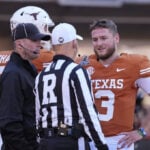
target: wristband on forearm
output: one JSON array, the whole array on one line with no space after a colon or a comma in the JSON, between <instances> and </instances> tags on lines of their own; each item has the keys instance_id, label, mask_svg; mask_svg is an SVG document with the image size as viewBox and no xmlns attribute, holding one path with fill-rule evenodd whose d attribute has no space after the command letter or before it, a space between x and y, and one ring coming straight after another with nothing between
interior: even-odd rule
<instances>
[{"instance_id":1,"label":"wristband on forearm","mask_svg":"<svg viewBox=\"0 0 150 150\"><path fill-rule=\"evenodd\" d=\"M144 128L140 127L142 128L140 128L137 130L138 132L143 138L147 136L147 134Z\"/></svg>"}]
</instances>

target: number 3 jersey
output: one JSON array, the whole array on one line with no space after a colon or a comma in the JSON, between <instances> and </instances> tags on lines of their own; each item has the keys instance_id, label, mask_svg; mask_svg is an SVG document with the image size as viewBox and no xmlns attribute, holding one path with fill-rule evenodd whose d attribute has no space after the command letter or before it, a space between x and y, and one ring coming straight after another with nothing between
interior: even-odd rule
<instances>
[{"instance_id":1,"label":"number 3 jersey","mask_svg":"<svg viewBox=\"0 0 150 150\"><path fill-rule=\"evenodd\" d=\"M106 136L110 136L115 135L122 132L129 131L133 129L133 123L135 106L136 98L136 94L138 89L138 85L136 83L137 80L141 78L150 77L150 61L144 56L132 54L121 54L119 58L115 60L112 64L107 67L103 66L97 59L95 55L91 55L86 62L87 65L83 65L91 76L92 80L92 84L94 93L95 101L96 106L99 112L99 118L101 122L102 129L105 135Z\"/></svg>"}]
</instances>

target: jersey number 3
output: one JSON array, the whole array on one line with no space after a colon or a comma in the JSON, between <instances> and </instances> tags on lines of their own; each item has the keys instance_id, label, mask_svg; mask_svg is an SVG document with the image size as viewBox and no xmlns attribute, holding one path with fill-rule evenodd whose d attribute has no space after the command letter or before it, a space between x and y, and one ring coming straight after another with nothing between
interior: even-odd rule
<instances>
[{"instance_id":1,"label":"jersey number 3","mask_svg":"<svg viewBox=\"0 0 150 150\"><path fill-rule=\"evenodd\" d=\"M114 108L115 96L113 92L109 90L98 90L95 94L95 98L97 99L101 99L102 103L101 101L101 106L97 106L99 107L103 107L107 109L106 114L100 114L99 112L99 120L104 121L108 121L112 119L113 118ZM104 100L103 99L104 96L106 98L107 96L107 100L108 101Z\"/></svg>"}]
</instances>

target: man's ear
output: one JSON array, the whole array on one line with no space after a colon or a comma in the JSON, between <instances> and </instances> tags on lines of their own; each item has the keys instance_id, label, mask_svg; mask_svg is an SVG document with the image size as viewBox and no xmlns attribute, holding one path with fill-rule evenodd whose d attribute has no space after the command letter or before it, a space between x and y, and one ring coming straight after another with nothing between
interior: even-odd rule
<instances>
[{"instance_id":1,"label":"man's ear","mask_svg":"<svg viewBox=\"0 0 150 150\"><path fill-rule=\"evenodd\" d=\"M22 44L21 40L16 40L15 43L17 48L21 49L23 47Z\"/></svg>"},{"instance_id":2,"label":"man's ear","mask_svg":"<svg viewBox=\"0 0 150 150\"><path fill-rule=\"evenodd\" d=\"M72 43L73 48L76 49L77 49L77 41L75 40L73 40Z\"/></svg>"},{"instance_id":3,"label":"man's ear","mask_svg":"<svg viewBox=\"0 0 150 150\"><path fill-rule=\"evenodd\" d=\"M116 44L117 43L118 44L120 40L120 37L118 33L115 35Z\"/></svg>"}]
</instances>

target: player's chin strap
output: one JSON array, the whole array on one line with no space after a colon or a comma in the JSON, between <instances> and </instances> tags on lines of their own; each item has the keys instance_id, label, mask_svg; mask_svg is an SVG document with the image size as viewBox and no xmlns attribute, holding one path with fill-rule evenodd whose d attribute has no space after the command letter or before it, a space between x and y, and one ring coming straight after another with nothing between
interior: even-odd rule
<instances>
[{"instance_id":1,"label":"player's chin strap","mask_svg":"<svg viewBox=\"0 0 150 150\"><path fill-rule=\"evenodd\" d=\"M89 60L88 56L83 56L83 57L80 63L79 64L79 65L84 66L88 65L89 64Z\"/></svg>"}]
</instances>

